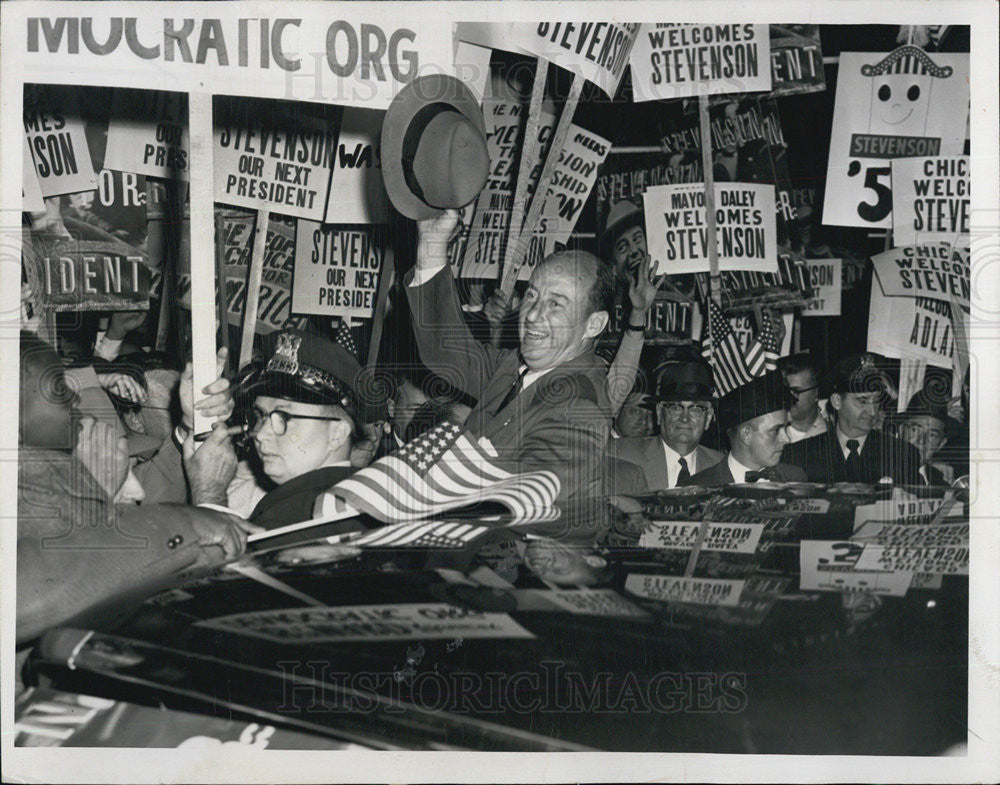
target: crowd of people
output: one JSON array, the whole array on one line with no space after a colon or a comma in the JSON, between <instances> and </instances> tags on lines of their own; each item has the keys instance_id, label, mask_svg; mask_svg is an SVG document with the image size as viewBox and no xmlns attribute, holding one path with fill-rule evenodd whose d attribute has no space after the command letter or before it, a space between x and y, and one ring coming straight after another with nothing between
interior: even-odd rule
<instances>
[{"instance_id":1,"label":"crowd of people","mask_svg":"<svg viewBox=\"0 0 1000 785\"><path fill-rule=\"evenodd\" d=\"M896 390L883 358L868 353L844 358L825 374L808 354L782 357L777 368L717 398L712 366L694 350L667 352L651 366L643 357L643 331L647 312L667 277L655 275L648 254L623 252L604 259L582 249L555 252L537 265L520 295L513 340L497 328L512 309L503 299L490 301L489 330L476 334L447 261L448 244L459 228L458 212L451 209L419 222L415 263L399 285L408 308L415 351L414 364L364 369L355 355L327 333L289 328L262 337L257 358L228 380L225 348L218 354L218 378L199 392L194 391L190 362L129 344L128 337L143 315L117 312L93 339L89 356L68 359L26 327L21 338L18 576L18 639L25 641L112 598L151 593L161 586L211 570L243 553L248 534L320 516L320 497L336 483L445 421L461 425L511 473L547 469L559 476L561 501L639 494L676 488L771 481L945 486L968 471L967 395L949 403L921 391L897 414ZM609 362L594 351L617 300L626 302L627 321L616 356ZM209 434L192 433L196 409L215 423Z\"/></svg>"}]
</instances>

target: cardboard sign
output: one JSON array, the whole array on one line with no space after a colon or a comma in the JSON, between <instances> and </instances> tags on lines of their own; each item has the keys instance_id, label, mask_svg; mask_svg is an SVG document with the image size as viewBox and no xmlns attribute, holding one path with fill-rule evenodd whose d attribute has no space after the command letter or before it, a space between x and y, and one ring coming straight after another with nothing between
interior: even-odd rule
<instances>
[{"instance_id":1,"label":"cardboard sign","mask_svg":"<svg viewBox=\"0 0 1000 785\"><path fill-rule=\"evenodd\" d=\"M940 241L967 248L970 244L970 192L969 159L965 156L941 157L930 158L908 158L893 160L891 166L893 201L893 245L898 246L931 244Z\"/></svg>"},{"instance_id":2,"label":"cardboard sign","mask_svg":"<svg viewBox=\"0 0 1000 785\"><path fill-rule=\"evenodd\" d=\"M93 166L85 132L84 123L79 111L77 94L74 90L62 88L42 88L34 102L25 101L24 126L27 142L42 195L48 197L91 190L96 187L96 173Z\"/></svg>"},{"instance_id":3,"label":"cardboard sign","mask_svg":"<svg viewBox=\"0 0 1000 785\"><path fill-rule=\"evenodd\" d=\"M824 541L802 540L800 546L800 589L808 590L858 592L863 591L892 596L904 596L911 583L913 572L892 572L858 569L856 565L865 547L859 543L840 541Z\"/></svg>"},{"instance_id":4,"label":"cardboard sign","mask_svg":"<svg viewBox=\"0 0 1000 785\"><path fill-rule=\"evenodd\" d=\"M770 24L769 29L770 39L771 97L824 91L826 87L819 25L782 24Z\"/></svg>"},{"instance_id":5,"label":"cardboard sign","mask_svg":"<svg viewBox=\"0 0 1000 785\"><path fill-rule=\"evenodd\" d=\"M262 611L225 616L198 622L197 626L288 644L355 641L424 640L466 638L531 638L535 636L505 613L485 613L441 603L415 603L298 608Z\"/></svg>"},{"instance_id":6,"label":"cardboard sign","mask_svg":"<svg viewBox=\"0 0 1000 785\"><path fill-rule=\"evenodd\" d=\"M657 271L672 274L709 272L708 231L705 213L704 184L658 186L648 189L644 195L644 208L649 255L658 263ZM774 204L774 186L742 183L715 183L718 257L720 269L744 269L774 273L777 269L777 243Z\"/></svg>"},{"instance_id":7,"label":"cardboard sign","mask_svg":"<svg viewBox=\"0 0 1000 785\"><path fill-rule=\"evenodd\" d=\"M384 256L384 249L372 227L327 225L300 219L297 223L295 248L294 279L292 290L292 311L296 313L351 317L370 318L375 308L378 284Z\"/></svg>"},{"instance_id":8,"label":"cardboard sign","mask_svg":"<svg viewBox=\"0 0 1000 785\"><path fill-rule=\"evenodd\" d=\"M631 574L626 577L625 590L637 596L658 601L688 603L703 605L737 606L746 581L742 579L691 578L675 576L648 574Z\"/></svg>"},{"instance_id":9,"label":"cardboard sign","mask_svg":"<svg viewBox=\"0 0 1000 785\"><path fill-rule=\"evenodd\" d=\"M763 523L750 524L734 523L710 523L701 546L702 551L720 551L734 553L755 553L765 527ZM701 523L695 522L671 522L654 522L640 537L638 543L639 547L671 549L692 549L696 543Z\"/></svg>"},{"instance_id":10,"label":"cardboard sign","mask_svg":"<svg viewBox=\"0 0 1000 785\"><path fill-rule=\"evenodd\" d=\"M965 127L969 111L969 54L929 54L911 47L889 53L842 52L840 56L824 203L823 224L889 229L893 202L890 174L891 159L899 158L962 155Z\"/></svg>"},{"instance_id":11,"label":"cardboard sign","mask_svg":"<svg viewBox=\"0 0 1000 785\"><path fill-rule=\"evenodd\" d=\"M955 349L950 307L947 302L919 297L885 297L877 280L873 279L869 315L868 350L888 357L922 359L934 367L951 368Z\"/></svg>"},{"instance_id":12,"label":"cardboard sign","mask_svg":"<svg viewBox=\"0 0 1000 785\"><path fill-rule=\"evenodd\" d=\"M250 9L238 3L164 6L164 11L129 15L123 20L121 7L96 4L77 11L73 7L21 9L4 17L25 45L17 60L26 73L51 74L63 83L93 84L97 73L103 86L148 87L151 83L167 91L210 91L218 95L260 97L385 109L404 86L421 74L450 73L453 54L452 39L440 15L418 6L349 5L335 10L313 2L285 2L280 5Z\"/></svg>"},{"instance_id":13,"label":"cardboard sign","mask_svg":"<svg viewBox=\"0 0 1000 785\"><path fill-rule=\"evenodd\" d=\"M810 291L808 266L805 259L781 245L779 240L778 253L778 273L766 273L737 270L724 270L720 272L719 282L724 310L734 314L752 313L755 306L770 307L785 311L795 307L804 307L809 302L805 292ZM695 282L702 301L710 296L708 275L695 276ZM789 335L791 331L791 324L786 324ZM779 234L782 220L778 218ZM783 349L783 353L787 353L789 349Z\"/></svg>"},{"instance_id":14,"label":"cardboard sign","mask_svg":"<svg viewBox=\"0 0 1000 785\"><path fill-rule=\"evenodd\" d=\"M113 94L108 125L107 143L104 164L105 168L143 174L153 178L189 180L189 152L187 95L145 90L118 90Z\"/></svg>"},{"instance_id":15,"label":"cardboard sign","mask_svg":"<svg viewBox=\"0 0 1000 785\"><path fill-rule=\"evenodd\" d=\"M338 133L336 126L315 116L303 114L288 103L216 101L214 139L215 201L256 210L266 208L276 213L319 221L324 216Z\"/></svg>"},{"instance_id":16,"label":"cardboard sign","mask_svg":"<svg viewBox=\"0 0 1000 785\"><path fill-rule=\"evenodd\" d=\"M926 522L938 512L944 502L944 498L919 498L907 493L906 498L898 497L855 507L854 530L857 534L868 521L893 521L899 523L911 523ZM962 504L952 506L945 518L961 518L965 516ZM900 490L896 489L893 494L901 494Z\"/></svg>"},{"instance_id":17,"label":"cardboard sign","mask_svg":"<svg viewBox=\"0 0 1000 785\"><path fill-rule=\"evenodd\" d=\"M905 574L913 572L932 574L968 575L969 548L967 540L963 546L911 547L866 544L857 564L857 569L874 570L888 570Z\"/></svg>"},{"instance_id":18,"label":"cardboard sign","mask_svg":"<svg viewBox=\"0 0 1000 785\"><path fill-rule=\"evenodd\" d=\"M968 308L970 301L970 283L971 269L968 251L960 248L952 248L946 245L906 246L890 250L872 257L873 266L883 293L890 297L921 297L949 301L953 298Z\"/></svg>"},{"instance_id":19,"label":"cardboard sign","mask_svg":"<svg viewBox=\"0 0 1000 785\"><path fill-rule=\"evenodd\" d=\"M637 102L714 94L769 91L772 87L770 40L768 25L740 24L720 24L716 25L658 23L641 25L631 56L633 100Z\"/></svg>"},{"instance_id":20,"label":"cardboard sign","mask_svg":"<svg viewBox=\"0 0 1000 785\"><path fill-rule=\"evenodd\" d=\"M344 109L334 162L332 182L325 210L324 222L339 224L385 224L389 217L389 203L382 176L379 139L384 113L378 111L349 107Z\"/></svg>"},{"instance_id":21,"label":"cardboard sign","mask_svg":"<svg viewBox=\"0 0 1000 785\"><path fill-rule=\"evenodd\" d=\"M22 210L31 213L40 213L46 210L44 200L32 156L25 136L23 147L22 186Z\"/></svg>"},{"instance_id":22,"label":"cardboard sign","mask_svg":"<svg viewBox=\"0 0 1000 785\"><path fill-rule=\"evenodd\" d=\"M539 590L537 593L562 609L575 614L639 618L648 617L647 613L630 602L612 589L559 589L555 590Z\"/></svg>"},{"instance_id":23,"label":"cardboard sign","mask_svg":"<svg viewBox=\"0 0 1000 785\"><path fill-rule=\"evenodd\" d=\"M40 283L40 291L35 293L44 309L60 312L67 311L148 310L151 273L145 262L145 258L123 243L71 240L64 243L55 244L49 251L38 257L36 274Z\"/></svg>"},{"instance_id":24,"label":"cardboard sign","mask_svg":"<svg viewBox=\"0 0 1000 785\"><path fill-rule=\"evenodd\" d=\"M783 506L784 510L790 513L817 514L826 514L830 509L830 499L801 498L799 499L788 499Z\"/></svg>"},{"instance_id":25,"label":"cardboard sign","mask_svg":"<svg viewBox=\"0 0 1000 785\"><path fill-rule=\"evenodd\" d=\"M882 545L905 548L968 547L969 541L969 523L965 522L925 525L912 523L902 523L891 521L869 521L851 537L852 541L860 541L867 545Z\"/></svg>"},{"instance_id":26,"label":"cardboard sign","mask_svg":"<svg viewBox=\"0 0 1000 785\"><path fill-rule=\"evenodd\" d=\"M821 259L819 260L807 260L810 287L813 291L813 295L802 312L802 316L841 316L842 275L841 259Z\"/></svg>"}]
</instances>

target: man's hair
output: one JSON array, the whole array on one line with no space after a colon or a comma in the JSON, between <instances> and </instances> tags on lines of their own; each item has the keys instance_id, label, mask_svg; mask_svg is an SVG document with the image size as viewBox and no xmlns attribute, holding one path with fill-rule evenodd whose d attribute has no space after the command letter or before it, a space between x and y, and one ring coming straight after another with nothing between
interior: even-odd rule
<instances>
[{"instance_id":1,"label":"man's hair","mask_svg":"<svg viewBox=\"0 0 1000 785\"><path fill-rule=\"evenodd\" d=\"M807 371L811 371L816 379L819 380L819 373L817 359L810 354L806 353L802 353L780 358L778 362L778 370L785 376Z\"/></svg>"},{"instance_id":2,"label":"man's hair","mask_svg":"<svg viewBox=\"0 0 1000 785\"><path fill-rule=\"evenodd\" d=\"M565 260L578 266L581 271L585 269L587 273L593 277L593 283L588 293L587 308L587 314L604 311L611 315L614 309L615 279L614 269L612 265L603 261L598 257L590 252L579 250L567 250L551 254L543 260L543 264Z\"/></svg>"}]
</instances>

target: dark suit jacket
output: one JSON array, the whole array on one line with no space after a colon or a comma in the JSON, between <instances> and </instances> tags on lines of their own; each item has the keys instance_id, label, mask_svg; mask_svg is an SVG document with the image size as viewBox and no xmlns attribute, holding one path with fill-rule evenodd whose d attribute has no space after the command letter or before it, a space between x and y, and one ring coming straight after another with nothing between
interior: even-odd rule
<instances>
[{"instance_id":1,"label":"dark suit jacket","mask_svg":"<svg viewBox=\"0 0 1000 785\"><path fill-rule=\"evenodd\" d=\"M609 455L606 459L605 467L606 471L605 492L612 495L619 495L632 496L644 494L650 490L642 468L628 461L619 459Z\"/></svg>"},{"instance_id":2,"label":"dark suit jacket","mask_svg":"<svg viewBox=\"0 0 1000 785\"><path fill-rule=\"evenodd\" d=\"M918 472L920 460L918 451L908 443L877 430L872 430L859 453L861 461L861 482L874 484L884 477L891 477L895 484L923 484ZM785 446L782 457L784 462L798 466L805 470L809 481L825 483L847 482L845 460L834 428L822 434Z\"/></svg>"},{"instance_id":3,"label":"dark suit jacket","mask_svg":"<svg viewBox=\"0 0 1000 785\"><path fill-rule=\"evenodd\" d=\"M607 366L591 351L549 371L501 408L501 404L518 378L521 361L518 351L496 348L477 342L467 330L451 274L444 269L419 287L405 285L421 360L435 373L478 401L465 425L474 437L487 437L498 452L497 463L508 471L521 472L542 469L554 470L561 479L560 497L602 495L605 449L610 431L611 411L606 389ZM412 281L412 271L404 282Z\"/></svg>"},{"instance_id":4,"label":"dark suit jacket","mask_svg":"<svg viewBox=\"0 0 1000 785\"><path fill-rule=\"evenodd\" d=\"M645 475L647 484L650 490L662 490L668 488L668 477L665 454L660 435L646 437L628 437L610 440L608 447L609 454L613 457L627 461L640 467ZM723 457L723 453L704 446L700 445L694 450L696 467L701 471L718 463Z\"/></svg>"},{"instance_id":5,"label":"dark suit jacket","mask_svg":"<svg viewBox=\"0 0 1000 785\"><path fill-rule=\"evenodd\" d=\"M734 484L735 481L728 464L728 452L718 463L705 470L696 473L681 485L686 486L691 485L708 487ZM804 471L796 466L786 464L782 462L773 467L776 476L775 480L779 482L799 482L806 481L806 475Z\"/></svg>"},{"instance_id":6,"label":"dark suit jacket","mask_svg":"<svg viewBox=\"0 0 1000 785\"><path fill-rule=\"evenodd\" d=\"M323 467L294 478L270 491L261 498L248 518L249 522L271 529L311 519L317 497L336 483L354 473L357 468L350 466L339 466L335 467Z\"/></svg>"}]
</instances>

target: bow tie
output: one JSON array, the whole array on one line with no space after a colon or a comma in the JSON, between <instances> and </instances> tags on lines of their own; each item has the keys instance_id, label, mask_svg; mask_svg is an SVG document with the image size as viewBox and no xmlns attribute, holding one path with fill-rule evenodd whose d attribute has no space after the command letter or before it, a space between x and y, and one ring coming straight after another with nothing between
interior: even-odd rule
<instances>
[{"instance_id":1,"label":"bow tie","mask_svg":"<svg viewBox=\"0 0 1000 785\"><path fill-rule=\"evenodd\" d=\"M775 468L771 467L756 471L749 471L745 473L745 483L753 483L762 479L772 481L776 479L776 473Z\"/></svg>"}]
</instances>

